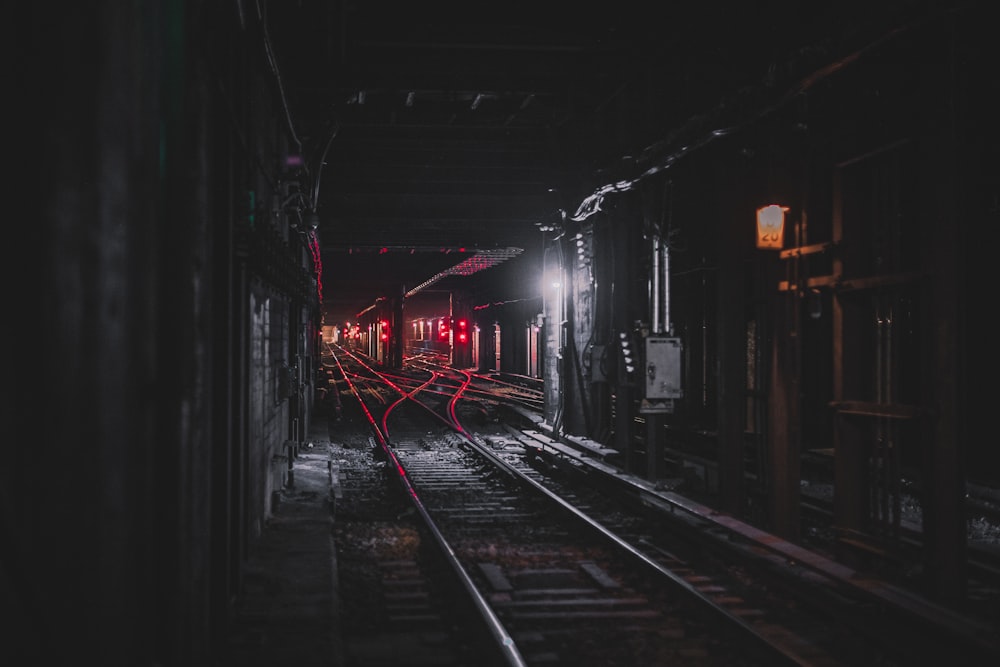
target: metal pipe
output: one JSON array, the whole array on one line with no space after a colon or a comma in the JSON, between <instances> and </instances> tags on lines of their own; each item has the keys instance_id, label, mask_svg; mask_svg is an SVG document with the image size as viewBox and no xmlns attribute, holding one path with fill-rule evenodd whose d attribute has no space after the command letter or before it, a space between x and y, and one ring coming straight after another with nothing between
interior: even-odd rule
<instances>
[{"instance_id":1,"label":"metal pipe","mask_svg":"<svg viewBox=\"0 0 1000 667\"><path fill-rule=\"evenodd\" d=\"M673 331L670 313L670 292L669 287L670 283L669 268L669 249L667 243L660 243L660 251L662 258L660 265L662 273L661 288L663 320L663 329L668 335L672 335Z\"/></svg>"},{"instance_id":2,"label":"metal pipe","mask_svg":"<svg viewBox=\"0 0 1000 667\"><path fill-rule=\"evenodd\" d=\"M652 331L658 334L663 332L660 319L660 268L661 240L659 234L653 235L652 252L652 259L651 282L649 300L651 311L651 317Z\"/></svg>"}]
</instances>

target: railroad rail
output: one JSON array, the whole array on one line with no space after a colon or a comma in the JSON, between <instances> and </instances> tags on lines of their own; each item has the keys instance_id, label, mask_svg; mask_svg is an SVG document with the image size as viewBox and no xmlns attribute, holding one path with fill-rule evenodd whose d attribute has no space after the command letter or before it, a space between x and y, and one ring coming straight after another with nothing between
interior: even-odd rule
<instances>
[{"instance_id":1,"label":"railroad rail","mask_svg":"<svg viewBox=\"0 0 1000 667\"><path fill-rule=\"evenodd\" d=\"M901 592L648 483L630 478L602 460L615 452L584 440L558 441L536 428L520 428L480 416L511 406L532 425L530 408L489 388L490 378L425 363L390 375L360 356L344 354L337 361L375 432L376 444L405 490L482 621L500 664L657 664L697 656L701 664L867 664L925 660L930 655L971 665L996 655L995 635L951 613L908 597Z\"/></svg>"}]
</instances>

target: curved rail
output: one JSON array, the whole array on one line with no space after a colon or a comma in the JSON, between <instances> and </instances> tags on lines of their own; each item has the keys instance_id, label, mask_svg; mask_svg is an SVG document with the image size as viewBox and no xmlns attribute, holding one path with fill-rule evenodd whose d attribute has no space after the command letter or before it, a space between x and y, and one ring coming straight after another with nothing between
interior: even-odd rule
<instances>
[{"instance_id":1,"label":"curved rail","mask_svg":"<svg viewBox=\"0 0 1000 667\"><path fill-rule=\"evenodd\" d=\"M785 646L768 641L749 622L733 615L681 576L667 568L560 496L511 465L484 446L462 425L456 413L456 406L472 380L471 374L463 370L449 369L462 379L455 383L453 392L439 392L439 396L448 396L448 401L443 409L447 416L442 416L430 406L417 399L417 395L436 380L448 380L441 371L433 371L431 377L413 389L408 391L353 353L351 358L400 394L400 398L387 405L380 429L372 418L372 425L377 429L380 444L394 467L415 506L461 579L466 589L475 600L480 612L488 616L494 636L507 649L514 660L524 661L513 640L460 563L458 556L441 533L410 480L405 468L393 451L388 436L387 415L403 402L410 401L450 428L467 446L518 481L534 489L537 493L567 512L622 551L641 562L707 608L724 618L744 634L744 639L756 643L762 650L781 655L792 664L807 664L800 657L787 650Z\"/></svg>"},{"instance_id":2,"label":"curved rail","mask_svg":"<svg viewBox=\"0 0 1000 667\"><path fill-rule=\"evenodd\" d=\"M477 376L464 370L432 370L430 378L415 381L412 376L382 378L402 396L388 406L381 422L388 432L387 414L408 400L450 428L464 444L502 471L524 483L581 521L632 558L636 559L709 609L723 617L752 642L792 663L802 665L833 664L819 660L814 647L807 647L778 622L763 630L759 623L734 613L733 604L717 603L718 594L706 593L705 585L694 585L690 576L671 569L657 553L663 550L654 544L627 537L578 508L575 504L494 452L490 443L466 429L459 416L458 407L462 397L475 401L484 394L470 389ZM401 462L393 452L386 451L426 520L432 521L431 512L424 508L416 493ZM653 490L644 487L632 490L647 506L656 506ZM735 531L734 527L725 523L725 518L707 516L691 511L692 516ZM455 561L454 565L464 571L454 551L449 548L448 553ZM434 408L420 396L438 400ZM796 565L804 559L799 552L791 563ZM467 576L462 578L467 587L476 585ZM679 501L670 508L690 509ZM384 449L391 449L387 436L382 444ZM369 371L380 378L384 375L369 367ZM606 465L606 475L614 477L614 472ZM831 589L831 604L838 593ZM777 566L787 571L789 564ZM874 633L865 631L866 636Z\"/></svg>"},{"instance_id":3,"label":"curved rail","mask_svg":"<svg viewBox=\"0 0 1000 667\"><path fill-rule=\"evenodd\" d=\"M403 485L415 507L465 589L473 603L487 625L489 631L501 649L502 655L508 664L514 667L526 667L526 663L514 641L469 576L451 546L437 528L433 520L409 480L405 470L392 450L385 432L380 428L351 382L335 353L334 358L343 376L357 398L375 433L381 448L391 462L397 472L399 481Z\"/></svg>"},{"instance_id":4,"label":"curved rail","mask_svg":"<svg viewBox=\"0 0 1000 667\"><path fill-rule=\"evenodd\" d=\"M455 414L455 405L471 380L470 374L461 370L454 370L466 379L449 401L447 408L453 427L460 438L471 448L498 467L547 498L605 538L618 548L671 582L707 608L720 615L742 632L748 640L758 643L762 649L779 654L794 664L809 664L809 660L784 642L774 642L763 636L753 624L733 614L681 575L665 566L555 492L494 453L475 439L459 422Z\"/></svg>"}]
</instances>

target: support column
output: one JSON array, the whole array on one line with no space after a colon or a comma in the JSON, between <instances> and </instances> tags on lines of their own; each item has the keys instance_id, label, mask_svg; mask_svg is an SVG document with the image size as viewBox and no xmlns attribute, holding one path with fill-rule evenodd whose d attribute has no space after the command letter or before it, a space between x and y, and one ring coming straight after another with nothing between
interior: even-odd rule
<instances>
[{"instance_id":1,"label":"support column","mask_svg":"<svg viewBox=\"0 0 1000 667\"><path fill-rule=\"evenodd\" d=\"M495 370L499 370L496 366L496 332L497 322L491 317L485 317L475 323L479 328L479 341L478 370L484 372Z\"/></svg>"},{"instance_id":2,"label":"support column","mask_svg":"<svg viewBox=\"0 0 1000 667\"><path fill-rule=\"evenodd\" d=\"M388 364L390 368L399 369L403 367L404 339L405 334L404 327L404 298L405 290L404 286L400 285L397 293L394 297L391 305L389 353L389 362Z\"/></svg>"},{"instance_id":3,"label":"support column","mask_svg":"<svg viewBox=\"0 0 1000 667\"><path fill-rule=\"evenodd\" d=\"M832 302L832 398L834 413L834 528L842 535L866 530L869 512L869 491L868 460L870 451L862 426L855 417L841 412L838 407L846 401L857 386L864 386L869 370L852 361L860 356L852 342L864 339L865 310L849 294L834 290ZM845 243L843 207L843 171L838 169L834 174L833 219L832 241L838 248L832 259L832 275L843 275L844 267L859 263L857 243Z\"/></svg>"},{"instance_id":4,"label":"support column","mask_svg":"<svg viewBox=\"0 0 1000 667\"><path fill-rule=\"evenodd\" d=\"M746 327L744 301L744 263L741 250L744 246L740 227L746 223L742 216L731 214L722 217L731 221L730 226L720 237L720 254L716 309L718 339L717 344L719 383L716 407L718 460L718 490L721 510L738 517L742 516L746 507L744 457L744 436L746 428Z\"/></svg>"},{"instance_id":5,"label":"support column","mask_svg":"<svg viewBox=\"0 0 1000 667\"><path fill-rule=\"evenodd\" d=\"M626 472L636 474L640 468L638 464L635 448L635 423L633 417L634 405L633 388L619 383L614 395L615 411L614 423L615 435L614 447L624 454L623 459L623 466Z\"/></svg>"},{"instance_id":6,"label":"support column","mask_svg":"<svg viewBox=\"0 0 1000 667\"><path fill-rule=\"evenodd\" d=\"M800 277L796 269L796 258L783 260L791 263L786 266L788 290L776 296L776 306L773 318L774 325L771 355L771 381L768 408L770 459L769 489L771 529L778 535L795 541L800 533L800 518L801 442L799 421L801 412L800 397L800 366L799 361L800 335L798 284Z\"/></svg>"},{"instance_id":7,"label":"support column","mask_svg":"<svg viewBox=\"0 0 1000 667\"><path fill-rule=\"evenodd\" d=\"M959 605L967 598L968 562L966 487L967 435L976 432L968 429L968 390L957 370L964 362L976 364L977 354L962 352L964 313L979 309L980 303L970 298L966 285L989 285L993 281L964 281L967 272L977 271L980 265L969 262L971 244L977 244L980 221L970 203L975 200L963 189L976 182L978 133L963 134L965 116L943 100L962 99L983 118L993 118L1000 105L975 83L971 85L968 100L957 90L949 90L937 101L943 105L925 110L947 119L921 165L922 177L937 181L940 187L924 190L920 209L929 212L922 243L932 279L926 282L928 307L921 327L929 333L924 351L928 363L921 382L927 389L923 399L931 408L933 419L927 420L923 467L926 491L923 500L924 568L926 585L932 597L949 604ZM949 70L955 63L939 62L941 79L953 86L956 82ZM974 73L966 73L969 82L979 82ZM965 226L977 233L971 237Z\"/></svg>"},{"instance_id":8,"label":"support column","mask_svg":"<svg viewBox=\"0 0 1000 667\"><path fill-rule=\"evenodd\" d=\"M659 413L650 413L645 416L646 436L646 478L654 483L662 476L664 465L664 458L665 422L664 415Z\"/></svg>"},{"instance_id":9,"label":"support column","mask_svg":"<svg viewBox=\"0 0 1000 667\"><path fill-rule=\"evenodd\" d=\"M797 440L793 437L792 423L797 404L797 397L788 360L790 346L786 319L780 315L775 320L776 325L771 353L771 379L768 406L768 441L770 452L770 468L768 496L770 503L769 512L772 532L788 539L796 539L799 533L799 493L800 465Z\"/></svg>"},{"instance_id":10,"label":"support column","mask_svg":"<svg viewBox=\"0 0 1000 667\"><path fill-rule=\"evenodd\" d=\"M451 365L456 368L466 369L472 366L472 308L469 294L463 290L456 290L451 293L451 306L450 310L452 331L451 350Z\"/></svg>"}]
</instances>

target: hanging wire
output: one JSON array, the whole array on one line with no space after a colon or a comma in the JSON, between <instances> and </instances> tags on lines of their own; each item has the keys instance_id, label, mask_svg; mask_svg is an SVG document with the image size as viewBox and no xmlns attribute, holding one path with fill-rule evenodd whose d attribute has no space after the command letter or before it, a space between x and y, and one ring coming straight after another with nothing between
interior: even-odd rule
<instances>
[{"instance_id":1,"label":"hanging wire","mask_svg":"<svg viewBox=\"0 0 1000 667\"><path fill-rule=\"evenodd\" d=\"M311 205L311 210L315 212L318 207L320 183L320 178L322 170L326 163L326 156L333 141L339 132L340 125L337 121L325 145L317 166L317 171L310 203Z\"/></svg>"},{"instance_id":2,"label":"hanging wire","mask_svg":"<svg viewBox=\"0 0 1000 667\"><path fill-rule=\"evenodd\" d=\"M302 145L296 133L285 93L282 79L272 46L267 25L266 14L262 7L260 0L256 0L255 4L257 11L257 16L261 23L264 39L265 53L270 67L275 77L285 117L292 140L293 140L301 153Z\"/></svg>"}]
</instances>

